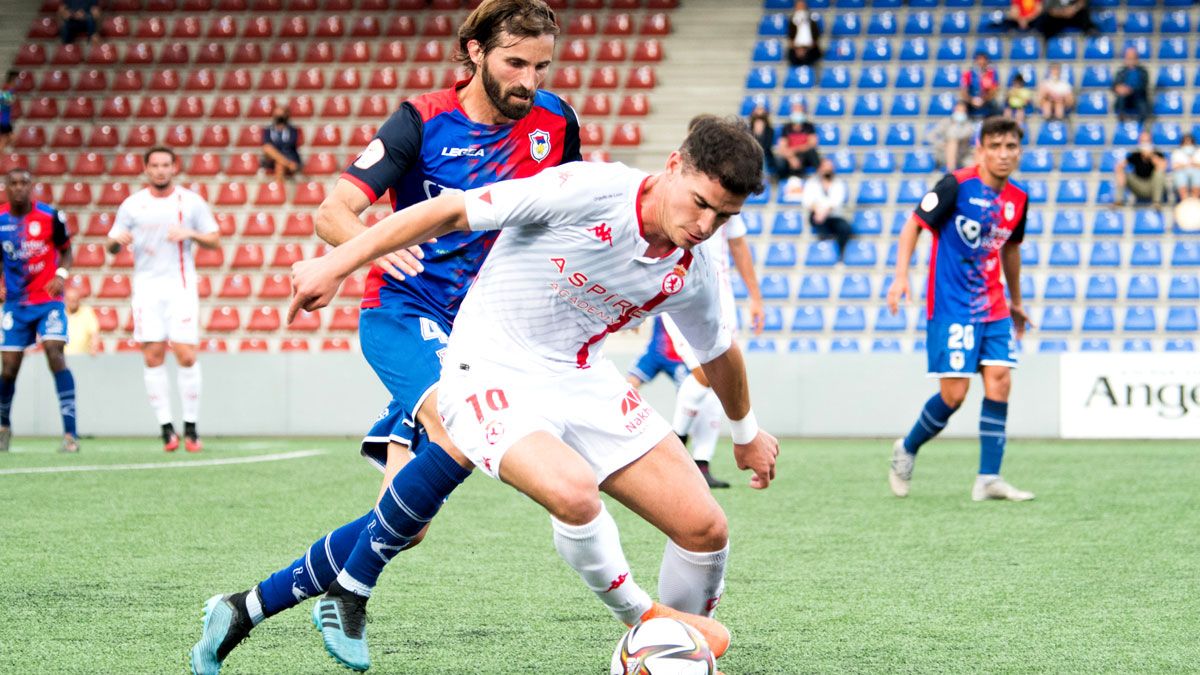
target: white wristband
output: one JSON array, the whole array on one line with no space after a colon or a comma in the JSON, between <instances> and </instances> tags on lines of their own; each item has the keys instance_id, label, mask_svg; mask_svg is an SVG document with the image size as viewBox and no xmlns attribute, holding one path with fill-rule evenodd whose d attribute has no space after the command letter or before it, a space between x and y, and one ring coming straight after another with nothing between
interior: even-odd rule
<instances>
[{"instance_id":1,"label":"white wristband","mask_svg":"<svg viewBox=\"0 0 1200 675\"><path fill-rule=\"evenodd\" d=\"M734 443L740 445L749 443L757 437L759 431L759 427L753 411L751 410L742 420L731 420L731 436Z\"/></svg>"},{"instance_id":2,"label":"white wristband","mask_svg":"<svg viewBox=\"0 0 1200 675\"><path fill-rule=\"evenodd\" d=\"M58 268L55 273L55 277L56 276L64 280L68 279L69 271L65 268Z\"/></svg>"}]
</instances>

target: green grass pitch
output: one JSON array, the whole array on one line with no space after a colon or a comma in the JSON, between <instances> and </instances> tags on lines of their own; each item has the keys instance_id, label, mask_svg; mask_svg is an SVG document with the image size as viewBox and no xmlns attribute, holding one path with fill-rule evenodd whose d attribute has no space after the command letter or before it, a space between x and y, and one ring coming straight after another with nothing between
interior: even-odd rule
<instances>
[{"instance_id":1,"label":"green grass pitch","mask_svg":"<svg viewBox=\"0 0 1200 675\"><path fill-rule=\"evenodd\" d=\"M1195 672L1200 666L1200 456L1195 443L1012 441L1005 477L1039 496L1031 504L974 503L968 498L977 455L973 441L936 441L923 451L908 500L891 498L885 480L890 441L793 440L785 442L777 480L767 492L751 491L740 474L735 488L718 493L732 524L732 558L720 617L734 632L733 646L720 665L727 674L822 672ZM199 634L202 602L213 593L242 590L302 552L313 539L370 507L378 488L378 475L357 456L355 441L345 439L241 440L212 438L201 456L165 456L151 440L85 440L81 456L55 455L56 440L17 439L12 454L0 456L0 673L169 673L186 671L186 653ZM372 600L369 634L375 673L604 673L622 629L554 553L547 517L536 505L497 482L477 474L450 499L424 544L391 564ZM339 673L309 622L310 602L261 624L226 663L226 673ZM653 594L664 538L622 508L613 507L636 578ZM16 468L147 463L177 464L312 449L326 453L291 460L175 470L128 470L12 474ZM735 478L727 456L715 465L719 476Z\"/></svg>"}]
</instances>

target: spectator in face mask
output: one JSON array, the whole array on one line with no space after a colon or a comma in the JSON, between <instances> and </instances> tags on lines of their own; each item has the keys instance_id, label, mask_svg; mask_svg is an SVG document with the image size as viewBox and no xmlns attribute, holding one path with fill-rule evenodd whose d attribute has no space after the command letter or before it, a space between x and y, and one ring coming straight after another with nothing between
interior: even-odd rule
<instances>
[{"instance_id":1,"label":"spectator in face mask","mask_svg":"<svg viewBox=\"0 0 1200 675\"><path fill-rule=\"evenodd\" d=\"M1155 149L1150 132L1144 129L1138 136L1139 143L1138 148L1116 164L1114 169L1116 191L1114 197L1114 206L1122 206L1127 204L1126 186L1139 200L1149 200L1155 209L1161 208L1167 179L1167 161L1163 154Z\"/></svg>"},{"instance_id":2,"label":"spectator in face mask","mask_svg":"<svg viewBox=\"0 0 1200 675\"><path fill-rule=\"evenodd\" d=\"M802 177L815 170L820 160L817 145L818 141L814 125L808 120L806 105L801 101L792 104L788 123L784 125L775 147L777 177L782 181L792 177Z\"/></svg>"},{"instance_id":3,"label":"spectator in face mask","mask_svg":"<svg viewBox=\"0 0 1200 675\"><path fill-rule=\"evenodd\" d=\"M788 28L788 62L793 66L813 65L820 60L822 53L819 43L821 32L820 27L807 7L806 0L795 0L793 13Z\"/></svg>"},{"instance_id":4,"label":"spectator in face mask","mask_svg":"<svg viewBox=\"0 0 1200 675\"><path fill-rule=\"evenodd\" d=\"M1170 169L1173 182L1178 192L1179 201L1189 198L1200 198L1200 153L1194 141L1192 134L1182 134L1181 139L1181 146L1171 153Z\"/></svg>"},{"instance_id":5,"label":"spectator in face mask","mask_svg":"<svg viewBox=\"0 0 1200 675\"><path fill-rule=\"evenodd\" d=\"M939 165L944 167L948 173L968 165L972 158L975 124L970 121L966 102L961 101L955 105L950 116L939 121L931 131L927 140L928 144L932 146L935 158Z\"/></svg>"},{"instance_id":6,"label":"spectator in face mask","mask_svg":"<svg viewBox=\"0 0 1200 675\"><path fill-rule=\"evenodd\" d=\"M263 130L262 148L264 156L261 160L261 167L268 172L273 172L276 181L282 181L285 177L292 176L300 170L301 161L298 152L298 130L289 124L289 116L287 108L281 104L274 108L272 124Z\"/></svg>"},{"instance_id":7,"label":"spectator in face mask","mask_svg":"<svg viewBox=\"0 0 1200 675\"><path fill-rule=\"evenodd\" d=\"M833 160L826 158L821 160L816 174L808 179L805 183L801 199L804 208L809 210L811 226L822 240L832 238L836 239L839 252L839 257L844 254L845 248L852 236L852 226L843 213L848 197L848 189L845 181L835 177Z\"/></svg>"}]
</instances>

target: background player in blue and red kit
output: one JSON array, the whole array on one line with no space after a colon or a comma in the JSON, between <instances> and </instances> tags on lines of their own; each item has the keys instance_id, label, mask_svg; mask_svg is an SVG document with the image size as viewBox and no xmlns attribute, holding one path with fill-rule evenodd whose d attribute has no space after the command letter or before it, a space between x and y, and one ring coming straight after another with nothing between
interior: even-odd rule
<instances>
[{"instance_id":1,"label":"background player in blue and red kit","mask_svg":"<svg viewBox=\"0 0 1200 675\"><path fill-rule=\"evenodd\" d=\"M654 318L651 336L645 352L628 371L627 380L636 387L651 381L660 374L670 376L677 388L688 375L689 369L677 352L660 316Z\"/></svg>"},{"instance_id":2,"label":"background player in blue and red kit","mask_svg":"<svg viewBox=\"0 0 1200 675\"><path fill-rule=\"evenodd\" d=\"M5 176L9 203L0 206L0 246L3 250L3 315L2 320L3 336L0 375L0 451L8 451L11 439L11 410L17 378L26 348L41 341L54 377L64 428L64 436L60 451L77 453L75 383L64 356L64 347L68 340L67 317L62 295L72 257L68 229L62 214L51 206L31 200L32 176L26 169L13 169Z\"/></svg>"},{"instance_id":3,"label":"background player in blue and red kit","mask_svg":"<svg viewBox=\"0 0 1200 675\"><path fill-rule=\"evenodd\" d=\"M940 378L940 392L930 397L908 436L895 442L889 481L895 495L907 496L917 450L940 431L965 399L973 373L982 374L984 393L979 426L980 442L979 472L971 493L974 500L1001 499L1020 501L1034 498L1032 494L1015 488L999 477L1006 439L1006 422L1012 370L1017 364L1017 341L1030 323L1021 301L1019 248L1024 236L1028 197L1023 187L1008 179L1018 164L1022 131L1015 121L993 116L983 121L977 143L977 164L944 176L924 198L901 232L894 281L886 296L889 308L894 315L902 298L909 295L908 267L922 227L934 235L927 295L927 347L929 377ZM1001 270L1012 301L1006 302Z\"/></svg>"},{"instance_id":4,"label":"background player in blue and red kit","mask_svg":"<svg viewBox=\"0 0 1200 675\"><path fill-rule=\"evenodd\" d=\"M558 29L554 13L542 0L487 0L468 16L459 30L459 56L473 77L448 89L419 96L404 102L342 176L317 213L317 234L335 246L367 229L359 215L385 194L396 211L449 190L463 190L510 178L529 177L550 166L581 160L578 123L574 110L559 97L539 89L550 64ZM430 464L414 475L432 477L438 503L469 475L469 461L457 462L445 452L428 453L421 450L449 443L437 412L434 389L440 375L442 354L455 315L496 236L495 232L459 233L378 259L369 272L358 330L364 356L393 396L387 414L368 437L388 438L383 486L408 462ZM194 672L217 673L223 660L257 622L328 589L375 515L372 511L320 538L304 555L246 592L211 598L207 606L204 634L191 653ZM389 560L398 550L381 551ZM390 498L381 488L380 499Z\"/></svg>"}]
</instances>

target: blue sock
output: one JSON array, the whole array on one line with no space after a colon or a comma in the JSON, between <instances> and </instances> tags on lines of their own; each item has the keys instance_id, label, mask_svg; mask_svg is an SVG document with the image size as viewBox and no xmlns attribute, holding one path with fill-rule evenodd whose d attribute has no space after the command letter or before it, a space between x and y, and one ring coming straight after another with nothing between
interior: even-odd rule
<instances>
[{"instance_id":1,"label":"blue sock","mask_svg":"<svg viewBox=\"0 0 1200 675\"><path fill-rule=\"evenodd\" d=\"M264 617L268 617L295 606L309 597L323 593L341 570L354 547L360 535L373 515L372 511L332 531L312 544L304 555L258 584L259 594L261 598Z\"/></svg>"},{"instance_id":2,"label":"blue sock","mask_svg":"<svg viewBox=\"0 0 1200 675\"><path fill-rule=\"evenodd\" d=\"M387 563L415 537L437 513L444 501L470 474L470 470L463 468L436 443L427 441L419 454L400 470L376 507L368 525L362 533L339 578L339 584L361 595L369 595Z\"/></svg>"},{"instance_id":3,"label":"blue sock","mask_svg":"<svg viewBox=\"0 0 1200 675\"><path fill-rule=\"evenodd\" d=\"M76 417L75 384L73 376L69 369L64 369L54 373L53 372L65 434L76 435Z\"/></svg>"},{"instance_id":4,"label":"blue sock","mask_svg":"<svg viewBox=\"0 0 1200 675\"><path fill-rule=\"evenodd\" d=\"M979 475L994 475L999 474L1006 442L1006 424L1008 403L992 400L985 397L982 403L979 428L980 438L980 454Z\"/></svg>"},{"instance_id":5,"label":"blue sock","mask_svg":"<svg viewBox=\"0 0 1200 675\"><path fill-rule=\"evenodd\" d=\"M11 426L10 414L15 391L15 379L0 378L0 426L7 427Z\"/></svg>"},{"instance_id":6,"label":"blue sock","mask_svg":"<svg viewBox=\"0 0 1200 675\"><path fill-rule=\"evenodd\" d=\"M942 398L940 393L936 393L926 402L918 419L904 440L904 447L909 453L916 454L920 447L943 430L956 408L951 408Z\"/></svg>"}]
</instances>

